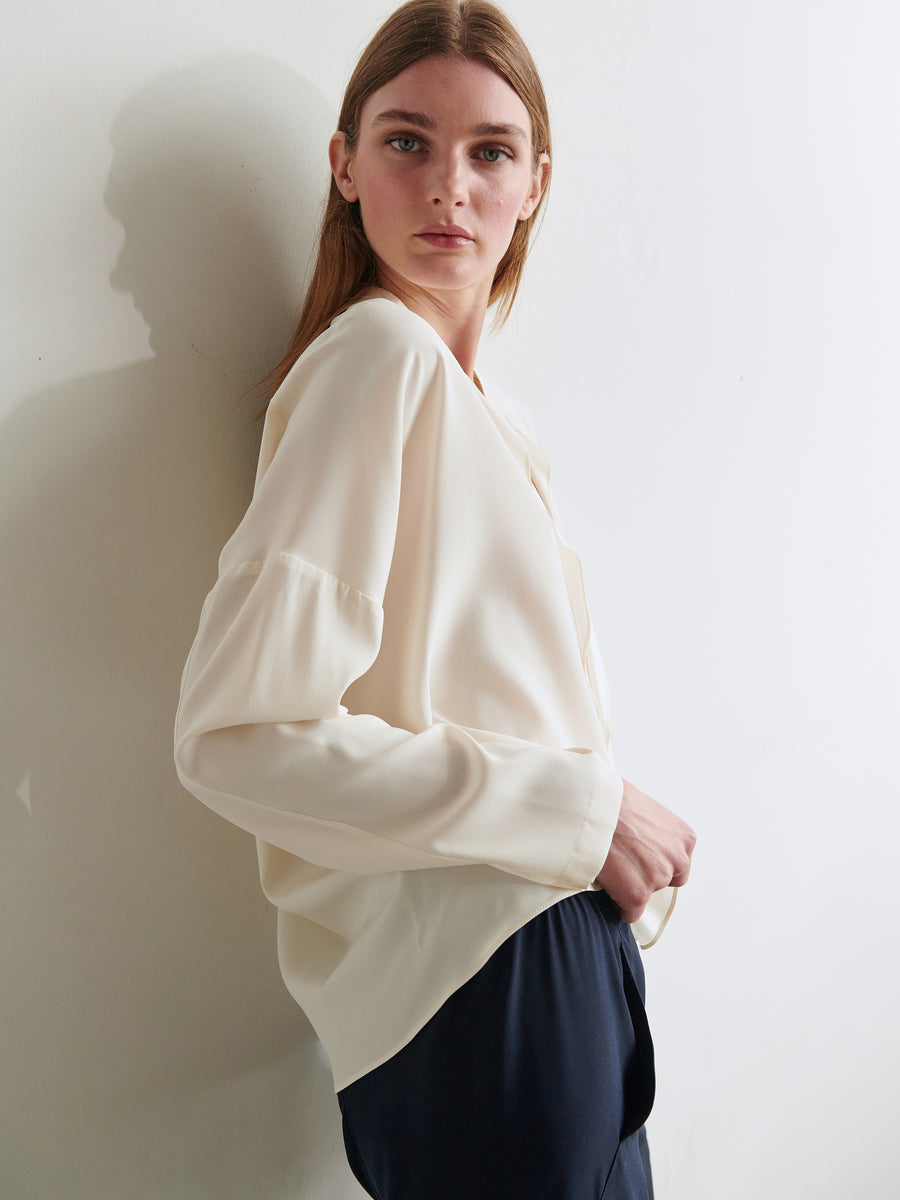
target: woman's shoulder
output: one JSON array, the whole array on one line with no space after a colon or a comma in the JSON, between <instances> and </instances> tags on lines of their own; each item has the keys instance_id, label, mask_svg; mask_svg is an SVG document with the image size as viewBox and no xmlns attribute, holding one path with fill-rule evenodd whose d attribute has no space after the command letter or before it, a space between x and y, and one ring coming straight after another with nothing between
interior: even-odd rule
<instances>
[{"instance_id":1,"label":"woman's shoulder","mask_svg":"<svg viewBox=\"0 0 900 1200\"><path fill-rule=\"evenodd\" d=\"M372 289L337 316L313 345L321 342L323 348L351 349L365 345L383 352L423 354L433 357L446 349L438 334L426 321L411 310L398 298L380 289Z\"/></svg>"},{"instance_id":2,"label":"woman's shoulder","mask_svg":"<svg viewBox=\"0 0 900 1200\"><path fill-rule=\"evenodd\" d=\"M411 405L413 410L440 374L445 348L437 333L422 319L389 293L372 291L340 313L297 359L269 406L270 415L284 425L300 406L310 416L317 407L329 411L331 419L345 421L355 412L366 411L369 415L385 417L385 406L406 414Z\"/></svg>"}]
</instances>

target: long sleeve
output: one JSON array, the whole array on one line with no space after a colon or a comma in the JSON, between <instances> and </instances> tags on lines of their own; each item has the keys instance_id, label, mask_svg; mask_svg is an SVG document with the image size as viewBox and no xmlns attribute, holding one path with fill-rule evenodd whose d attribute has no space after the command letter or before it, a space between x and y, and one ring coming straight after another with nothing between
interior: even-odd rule
<instances>
[{"instance_id":1,"label":"long sleeve","mask_svg":"<svg viewBox=\"0 0 900 1200\"><path fill-rule=\"evenodd\" d=\"M222 553L218 580L204 606L197 638L185 668L176 731L176 763L182 783L208 806L271 845L317 866L359 875L481 863L556 888L587 888L604 862L616 822L622 782L598 751L600 737L567 747L517 737L510 728L486 728L434 712L428 666L453 620L454 593L441 591L445 580L473 578L491 547L472 545L484 532L463 524L468 505L447 495L460 455L472 448L448 435L460 420L454 410L463 374L420 319L390 301L372 301L347 312L296 364L267 416L255 494L244 520ZM473 631L473 657L452 667L460 676L443 690L456 696L483 656L485 677L501 674L484 626ZM546 686L547 656L534 651L534 665L517 660L509 690L531 671L537 693ZM388 678L384 705L349 709L348 692L372 695L364 680ZM391 627L389 659L384 643L386 607L401 593L405 607ZM512 645L528 656L528 638L518 642L510 619ZM448 675L453 657L445 654L439 669ZM443 544L433 544L442 529L450 531ZM405 654L402 639L418 650Z\"/></svg>"}]
</instances>

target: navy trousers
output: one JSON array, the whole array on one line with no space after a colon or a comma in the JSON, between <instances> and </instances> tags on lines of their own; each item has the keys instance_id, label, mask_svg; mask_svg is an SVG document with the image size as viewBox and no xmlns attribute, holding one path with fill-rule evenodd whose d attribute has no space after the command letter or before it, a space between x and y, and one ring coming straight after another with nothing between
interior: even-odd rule
<instances>
[{"instance_id":1,"label":"navy trousers","mask_svg":"<svg viewBox=\"0 0 900 1200\"><path fill-rule=\"evenodd\" d=\"M338 1094L348 1160L362 1187L376 1200L654 1200L644 1124L652 1106L655 1086L652 1044L643 1005L644 972L632 933L604 892L584 892L557 903L509 937L474 977L458 989L403 1049Z\"/></svg>"}]
</instances>

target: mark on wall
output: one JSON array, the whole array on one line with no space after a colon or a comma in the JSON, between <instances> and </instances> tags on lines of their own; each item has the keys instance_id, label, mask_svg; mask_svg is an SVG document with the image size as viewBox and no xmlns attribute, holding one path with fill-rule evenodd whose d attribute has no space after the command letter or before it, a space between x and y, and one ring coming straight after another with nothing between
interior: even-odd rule
<instances>
[{"instance_id":1,"label":"mark on wall","mask_svg":"<svg viewBox=\"0 0 900 1200\"><path fill-rule=\"evenodd\" d=\"M25 776L17 788L16 793L30 815L31 813L30 778L30 772L26 772Z\"/></svg>"}]
</instances>

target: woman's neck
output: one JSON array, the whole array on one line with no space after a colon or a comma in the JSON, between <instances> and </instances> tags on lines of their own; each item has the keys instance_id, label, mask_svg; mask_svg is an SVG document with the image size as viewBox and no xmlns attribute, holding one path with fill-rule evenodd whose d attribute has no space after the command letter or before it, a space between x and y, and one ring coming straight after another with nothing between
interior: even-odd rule
<instances>
[{"instance_id":1,"label":"woman's neck","mask_svg":"<svg viewBox=\"0 0 900 1200\"><path fill-rule=\"evenodd\" d=\"M475 362L485 320L489 294L473 295L466 291L436 293L417 288L401 280L381 278L378 285L401 300L405 306L428 322L445 343L466 374L475 381Z\"/></svg>"}]
</instances>

